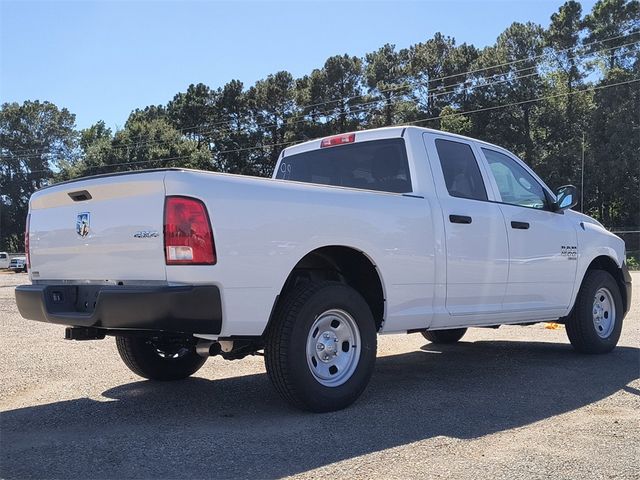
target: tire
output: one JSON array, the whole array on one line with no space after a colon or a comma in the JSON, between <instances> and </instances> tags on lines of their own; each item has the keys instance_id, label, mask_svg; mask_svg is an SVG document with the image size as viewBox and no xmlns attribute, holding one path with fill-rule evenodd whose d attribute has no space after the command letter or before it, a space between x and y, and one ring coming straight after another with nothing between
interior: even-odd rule
<instances>
[{"instance_id":1,"label":"tire","mask_svg":"<svg viewBox=\"0 0 640 480\"><path fill-rule=\"evenodd\" d=\"M195 350L195 344L180 339L166 340L138 337L120 336L116 338L116 343L119 354L127 367L136 374L146 379L162 381L169 381L183 379L190 376L201 368L207 359L197 354Z\"/></svg>"},{"instance_id":2,"label":"tire","mask_svg":"<svg viewBox=\"0 0 640 480\"><path fill-rule=\"evenodd\" d=\"M600 270L592 270L587 272L578 293L572 314L567 319L565 324L566 330L570 343L579 353L598 354L610 352L617 344L621 333L623 317L623 310L622 299L618 284L608 272Z\"/></svg>"},{"instance_id":3,"label":"tire","mask_svg":"<svg viewBox=\"0 0 640 480\"><path fill-rule=\"evenodd\" d=\"M362 393L370 380L376 359L377 337L375 322L369 306L359 293L347 285L337 282L306 283L286 296L278 307L267 332L265 346L265 363L267 372L275 388L284 399L297 408L313 412L328 412L342 409L353 403Z\"/></svg>"},{"instance_id":4,"label":"tire","mask_svg":"<svg viewBox=\"0 0 640 480\"><path fill-rule=\"evenodd\" d=\"M437 344L452 344L457 342L463 337L467 330L467 328L458 328L460 329L436 330L430 331L426 330L421 332L424 338L432 343Z\"/></svg>"}]
</instances>

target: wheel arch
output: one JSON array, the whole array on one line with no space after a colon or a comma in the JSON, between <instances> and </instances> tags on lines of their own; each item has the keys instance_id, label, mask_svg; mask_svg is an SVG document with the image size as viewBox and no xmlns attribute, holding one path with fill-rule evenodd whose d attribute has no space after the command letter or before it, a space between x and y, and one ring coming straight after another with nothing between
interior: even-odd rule
<instances>
[{"instance_id":1,"label":"wheel arch","mask_svg":"<svg viewBox=\"0 0 640 480\"><path fill-rule=\"evenodd\" d=\"M600 255L591 260L591 261L584 272L580 281L579 287L576 290L573 308L575 308L575 302L577 298L577 293L588 273L594 270L602 270L608 272L615 280L619 288L623 303L623 307L625 312L628 310L629 304L629 300L627 297L627 291L625 287L625 281L622 269L614 258L608 255Z\"/></svg>"},{"instance_id":2,"label":"wheel arch","mask_svg":"<svg viewBox=\"0 0 640 480\"><path fill-rule=\"evenodd\" d=\"M338 280L350 286L360 293L369 306L375 320L378 332L382 327L385 316L385 305L386 295L382 277L376 264L371 257L361 250L350 246L340 245L328 245L313 249L302 257L290 271L281 290L276 298L266 327L263 333L267 331L279 304L286 294L302 282L325 280Z\"/></svg>"}]
</instances>

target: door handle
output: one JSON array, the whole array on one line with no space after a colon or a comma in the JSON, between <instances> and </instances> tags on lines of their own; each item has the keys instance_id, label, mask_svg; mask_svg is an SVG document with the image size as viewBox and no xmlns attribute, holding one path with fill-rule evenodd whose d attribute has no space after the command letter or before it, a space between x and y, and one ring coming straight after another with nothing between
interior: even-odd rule
<instances>
[{"instance_id":1,"label":"door handle","mask_svg":"<svg viewBox=\"0 0 640 480\"><path fill-rule=\"evenodd\" d=\"M449 215L449 219L451 223L467 224L471 224L473 219L469 216L459 215Z\"/></svg>"},{"instance_id":2,"label":"door handle","mask_svg":"<svg viewBox=\"0 0 640 480\"><path fill-rule=\"evenodd\" d=\"M511 222L511 227L515 229L522 229L524 230L529 229L530 225L528 222L512 221Z\"/></svg>"}]
</instances>

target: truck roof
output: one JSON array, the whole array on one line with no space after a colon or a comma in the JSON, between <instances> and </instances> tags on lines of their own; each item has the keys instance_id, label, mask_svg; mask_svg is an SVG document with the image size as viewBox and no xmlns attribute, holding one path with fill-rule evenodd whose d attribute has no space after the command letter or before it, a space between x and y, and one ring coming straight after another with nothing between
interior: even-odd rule
<instances>
[{"instance_id":1,"label":"truck roof","mask_svg":"<svg viewBox=\"0 0 640 480\"><path fill-rule=\"evenodd\" d=\"M414 125L404 126L398 126L382 127L373 129L350 131L352 132L342 132L338 135L343 135L356 134L358 140L363 141L384 138L402 137L407 130L416 130L434 133L460 139L481 143L505 150L503 148L478 139L461 135L440 130L423 127L413 126ZM326 137L322 137L296 144L286 148L281 153L280 158L289 155L300 153L320 148L320 144L323 139L334 135L330 135Z\"/></svg>"}]
</instances>

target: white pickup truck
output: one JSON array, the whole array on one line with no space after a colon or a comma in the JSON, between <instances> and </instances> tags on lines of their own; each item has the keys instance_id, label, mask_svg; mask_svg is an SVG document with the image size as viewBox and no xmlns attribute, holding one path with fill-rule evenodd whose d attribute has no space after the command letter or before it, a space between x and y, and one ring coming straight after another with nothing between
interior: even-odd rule
<instances>
[{"instance_id":1,"label":"white pickup truck","mask_svg":"<svg viewBox=\"0 0 640 480\"><path fill-rule=\"evenodd\" d=\"M575 204L576 189L562 186L555 195L520 159L502 148L473 139L417 127L393 127L346 134L307 142L283 150L272 180L181 169L163 169L103 175L57 184L36 192L31 198L26 238L31 284L17 287L16 298L21 315L28 319L66 325L66 339L87 340L115 336L120 355L130 370L148 379L175 380L194 374L211 354L234 360L252 354L264 354L267 372L280 394L297 407L313 411L330 411L350 405L364 390L375 366L377 333L420 332L435 344L460 341L467 328L552 321L564 322L571 344L582 353L605 353L616 347L631 300L631 279L625 264L625 243L592 218L568 209Z\"/></svg>"},{"instance_id":2,"label":"white pickup truck","mask_svg":"<svg viewBox=\"0 0 640 480\"><path fill-rule=\"evenodd\" d=\"M8 269L16 273L21 272L27 272L27 261L25 256L17 256L12 258L11 257L9 264Z\"/></svg>"}]
</instances>

